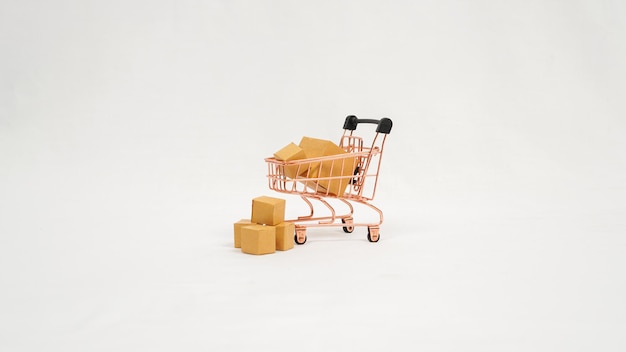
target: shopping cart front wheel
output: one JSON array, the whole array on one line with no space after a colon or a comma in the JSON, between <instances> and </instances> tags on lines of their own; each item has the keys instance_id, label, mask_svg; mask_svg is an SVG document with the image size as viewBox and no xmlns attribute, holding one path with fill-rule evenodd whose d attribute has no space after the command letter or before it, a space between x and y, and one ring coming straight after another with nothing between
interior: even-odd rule
<instances>
[{"instance_id":1,"label":"shopping cart front wheel","mask_svg":"<svg viewBox=\"0 0 626 352\"><path fill-rule=\"evenodd\" d=\"M378 242L380 238L379 229L378 227L368 227L368 232L367 237L368 241L373 242Z\"/></svg>"},{"instance_id":2,"label":"shopping cart front wheel","mask_svg":"<svg viewBox=\"0 0 626 352\"><path fill-rule=\"evenodd\" d=\"M294 240L296 244L301 245L305 243L307 239L306 234L306 228L297 228L296 227L295 232Z\"/></svg>"},{"instance_id":3,"label":"shopping cart front wheel","mask_svg":"<svg viewBox=\"0 0 626 352\"><path fill-rule=\"evenodd\" d=\"M341 218L342 223L346 226L343 226L343 231L346 233L352 233L354 230L354 226L352 226L353 222L353 218L349 217L348 218L342 219Z\"/></svg>"}]
</instances>

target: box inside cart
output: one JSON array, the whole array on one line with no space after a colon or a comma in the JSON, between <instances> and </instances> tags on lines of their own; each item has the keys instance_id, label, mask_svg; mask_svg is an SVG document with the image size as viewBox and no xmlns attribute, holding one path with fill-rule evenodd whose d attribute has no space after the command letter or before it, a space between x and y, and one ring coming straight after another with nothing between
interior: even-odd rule
<instances>
[{"instance_id":1,"label":"box inside cart","mask_svg":"<svg viewBox=\"0 0 626 352\"><path fill-rule=\"evenodd\" d=\"M352 156L330 140L321 139L304 136L298 145L291 143L274 153L274 157L278 160L285 161L285 165L281 165L281 170L287 178L297 179L304 183L308 187L316 192L338 196L343 195L351 179L358 164L358 158ZM309 158L332 157L322 161L307 161Z\"/></svg>"},{"instance_id":2,"label":"box inside cart","mask_svg":"<svg viewBox=\"0 0 626 352\"><path fill-rule=\"evenodd\" d=\"M319 162L310 163L307 173L302 175L307 178L312 178L318 180L306 182L308 186L316 191L333 195L343 195L357 166L358 162L357 158L351 156L340 147L331 141L327 140L314 138L305 136L301 140L299 145L304 151L307 158L325 157L336 156L330 160L326 160Z\"/></svg>"},{"instance_id":3,"label":"box inside cart","mask_svg":"<svg viewBox=\"0 0 626 352\"><path fill-rule=\"evenodd\" d=\"M352 177L357 166L357 158L351 157L346 153L341 153L347 156L342 156L331 161L325 161L321 163L316 176L319 180L317 182L322 192L338 196L343 195L352 178Z\"/></svg>"},{"instance_id":4,"label":"box inside cart","mask_svg":"<svg viewBox=\"0 0 626 352\"><path fill-rule=\"evenodd\" d=\"M294 161L304 159L307 157L304 149L297 145L292 142L287 145L278 151L274 153L274 156L277 160L289 162L290 161ZM300 165L296 163L297 164L291 165L286 165L282 166L282 172L288 177L292 179L307 172L307 168Z\"/></svg>"}]
</instances>

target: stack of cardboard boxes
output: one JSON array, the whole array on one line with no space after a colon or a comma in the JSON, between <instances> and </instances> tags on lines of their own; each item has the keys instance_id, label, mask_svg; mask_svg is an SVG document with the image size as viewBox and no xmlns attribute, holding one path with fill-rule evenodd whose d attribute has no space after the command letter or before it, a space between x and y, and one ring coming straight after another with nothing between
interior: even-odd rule
<instances>
[{"instance_id":1,"label":"stack of cardboard boxes","mask_svg":"<svg viewBox=\"0 0 626 352\"><path fill-rule=\"evenodd\" d=\"M296 163L292 165L285 165L283 171L286 176L292 179L304 179L303 182L310 188L329 195L339 196L343 195L358 164L358 158L351 156L331 141L303 136L298 146L291 143L275 153L274 157L278 160L287 162L312 158L335 156L332 160L328 160L313 162L306 162ZM308 181L306 179L318 179Z\"/></svg>"},{"instance_id":2,"label":"stack of cardboard boxes","mask_svg":"<svg viewBox=\"0 0 626 352\"><path fill-rule=\"evenodd\" d=\"M242 219L234 224L234 244L235 248L241 248L242 252L250 254L268 254L273 253L277 250L285 251L294 248L294 243L293 239L295 228L294 223L284 222L285 210L285 200L266 196L262 196L252 199L252 206L251 219Z\"/></svg>"}]
</instances>

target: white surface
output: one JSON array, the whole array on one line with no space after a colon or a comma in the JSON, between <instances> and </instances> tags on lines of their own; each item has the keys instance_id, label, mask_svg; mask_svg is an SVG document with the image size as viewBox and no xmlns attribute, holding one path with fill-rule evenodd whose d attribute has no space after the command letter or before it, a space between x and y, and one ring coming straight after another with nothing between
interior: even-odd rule
<instances>
[{"instance_id":1,"label":"white surface","mask_svg":"<svg viewBox=\"0 0 626 352\"><path fill-rule=\"evenodd\" d=\"M0 345L1 351L263 351L386 350L471 351L623 351L626 347L625 259L626 239L626 63L626 7L619 1L340 1L291 2L232 1L3 1L0 7ZM232 223L249 215L250 200L257 195L276 195L265 187L263 158L304 135L338 140L345 115L367 118L391 117L395 122L382 167L376 204L386 212L380 243L368 244L362 228L350 236L334 230L311 230L308 243L289 251L260 257L245 255L232 247ZM297 198L288 198L288 213L298 211Z\"/></svg>"}]
</instances>

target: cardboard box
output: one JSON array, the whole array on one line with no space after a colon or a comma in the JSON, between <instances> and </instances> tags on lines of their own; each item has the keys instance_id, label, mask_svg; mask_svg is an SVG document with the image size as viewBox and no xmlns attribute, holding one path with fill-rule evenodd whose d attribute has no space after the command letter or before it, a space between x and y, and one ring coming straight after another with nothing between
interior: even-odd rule
<instances>
[{"instance_id":1,"label":"cardboard box","mask_svg":"<svg viewBox=\"0 0 626 352\"><path fill-rule=\"evenodd\" d=\"M234 247L237 248L241 248L241 230L244 226L248 226L253 224L251 220L249 219L242 219L235 223L234 224Z\"/></svg>"},{"instance_id":2,"label":"cardboard box","mask_svg":"<svg viewBox=\"0 0 626 352\"><path fill-rule=\"evenodd\" d=\"M263 196L252 199L252 208L251 221L254 223L274 226L284 222L285 208L285 200L283 199L264 196Z\"/></svg>"},{"instance_id":3,"label":"cardboard box","mask_svg":"<svg viewBox=\"0 0 626 352\"><path fill-rule=\"evenodd\" d=\"M278 160L287 162L296 160L305 159L306 155L303 149L294 143L291 143L274 153L274 157ZM290 178L296 178L296 176L306 172L306 168L302 167L298 165L285 165L283 171L286 176Z\"/></svg>"},{"instance_id":4,"label":"cardboard box","mask_svg":"<svg viewBox=\"0 0 626 352\"><path fill-rule=\"evenodd\" d=\"M301 147L297 145L292 142L275 153L274 154L275 158L282 161L286 161L302 159L306 158L306 155L304 151Z\"/></svg>"},{"instance_id":5,"label":"cardboard box","mask_svg":"<svg viewBox=\"0 0 626 352\"><path fill-rule=\"evenodd\" d=\"M295 225L289 222L285 222L275 226L276 242L276 250L280 250L283 251L288 250L294 248Z\"/></svg>"},{"instance_id":6,"label":"cardboard box","mask_svg":"<svg viewBox=\"0 0 626 352\"><path fill-rule=\"evenodd\" d=\"M255 254L257 255L274 253L276 250L276 230L274 226L255 225L244 226L241 230L241 251L248 254Z\"/></svg>"},{"instance_id":7,"label":"cardboard box","mask_svg":"<svg viewBox=\"0 0 626 352\"><path fill-rule=\"evenodd\" d=\"M318 188L320 187L323 189L318 191L326 192L331 195L342 196L350 182L353 179L354 171L359 163L356 157L346 157L344 158L338 158L337 160L329 161L324 161L318 169L316 177L321 178L318 182ZM333 177L339 177L337 178L331 178Z\"/></svg>"},{"instance_id":8,"label":"cardboard box","mask_svg":"<svg viewBox=\"0 0 626 352\"><path fill-rule=\"evenodd\" d=\"M323 139L319 139L305 136L303 136L298 146L303 149L306 156L306 158L311 158L334 155L341 153L345 153L343 149L331 141Z\"/></svg>"},{"instance_id":9,"label":"cardboard box","mask_svg":"<svg viewBox=\"0 0 626 352\"><path fill-rule=\"evenodd\" d=\"M337 179L333 179L319 180L317 183L307 182L307 186L319 192L340 196L344 194L345 190L351 179L358 164L358 158L346 156L345 158L339 158L322 162L312 163L305 177L310 178L318 178L341 177ZM307 158L332 156L348 154L340 147L334 143L328 140L319 139L305 136L300 140L300 146L304 151Z\"/></svg>"}]
</instances>

